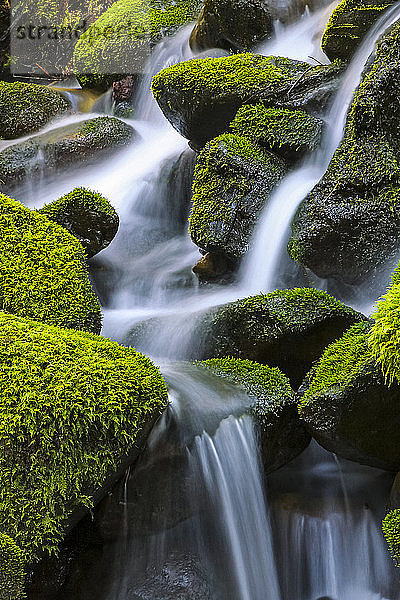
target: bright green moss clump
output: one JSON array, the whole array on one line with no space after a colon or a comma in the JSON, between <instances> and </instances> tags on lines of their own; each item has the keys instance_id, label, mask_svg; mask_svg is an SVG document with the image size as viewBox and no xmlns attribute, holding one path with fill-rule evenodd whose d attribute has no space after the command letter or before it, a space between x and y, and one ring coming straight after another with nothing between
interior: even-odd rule
<instances>
[{"instance_id":1,"label":"bright green moss clump","mask_svg":"<svg viewBox=\"0 0 400 600\"><path fill-rule=\"evenodd\" d=\"M253 141L275 152L290 156L314 151L318 146L321 140L323 125L323 121L312 116L302 111L272 108L268 108L261 104L255 105L246 105L240 108L230 127L234 134L248 137Z\"/></svg>"},{"instance_id":2,"label":"bright green moss clump","mask_svg":"<svg viewBox=\"0 0 400 600\"><path fill-rule=\"evenodd\" d=\"M389 512L384 519L382 524L383 530L384 535L389 546L390 551L397 566L400 567L400 509L396 509Z\"/></svg>"},{"instance_id":3,"label":"bright green moss clump","mask_svg":"<svg viewBox=\"0 0 400 600\"><path fill-rule=\"evenodd\" d=\"M43 127L52 119L57 115L66 111L71 108L70 104L59 92L43 86L34 84L17 82L13 83L2 82L0 84L0 137L8 139L16 138L38 130Z\"/></svg>"},{"instance_id":4,"label":"bright green moss clump","mask_svg":"<svg viewBox=\"0 0 400 600\"><path fill-rule=\"evenodd\" d=\"M138 74L142 73L150 53L152 45L164 36L174 33L177 28L195 19L200 10L200 0L180 0L176 2L172 0L118 0L102 15L91 26L80 38L74 50L74 70L79 76L81 84L85 86L106 89L116 77L121 78L127 74Z\"/></svg>"},{"instance_id":5,"label":"bright green moss clump","mask_svg":"<svg viewBox=\"0 0 400 600\"><path fill-rule=\"evenodd\" d=\"M92 257L103 249L107 247L114 237L118 229L119 217L112 205L101 194L82 188L75 188L70 193L43 207L38 212L67 229L73 235L82 243L88 257Z\"/></svg>"},{"instance_id":6,"label":"bright green moss clump","mask_svg":"<svg viewBox=\"0 0 400 600\"><path fill-rule=\"evenodd\" d=\"M0 532L0 600L18 600L24 598L24 582L25 578L24 567L24 558L21 550L10 537Z\"/></svg>"},{"instance_id":7,"label":"bright green moss clump","mask_svg":"<svg viewBox=\"0 0 400 600\"><path fill-rule=\"evenodd\" d=\"M55 552L73 515L92 505L92 496L118 468L122 459L128 455L136 457L150 428L167 405L166 387L160 374L148 358L107 339L90 334L57 328L0 312L0 531L10 535L23 550L25 559L31 561Z\"/></svg>"},{"instance_id":8,"label":"bright green moss clump","mask_svg":"<svg viewBox=\"0 0 400 600\"><path fill-rule=\"evenodd\" d=\"M208 143L199 155L195 170L193 189L193 204L190 219L190 234L194 242L204 250L216 252L234 261L238 260L247 249L258 216L274 186L286 173L287 167L283 161L272 154L264 152L248 138L231 134L223 134Z\"/></svg>"},{"instance_id":9,"label":"bright green moss clump","mask_svg":"<svg viewBox=\"0 0 400 600\"><path fill-rule=\"evenodd\" d=\"M346 60L350 59L371 27L394 2L386 0L342 0L333 12L327 26L322 38L321 45L323 50L331 60L338 58Z\"/></svg>"},{"instance_id":10,"label":"bright green moss clump","mask_svg":"<svg viewBox=\"0 0 400 600\"><path fill-rule=\"evenodd\" d=\"M51 221L44 216L28 209L18 202L0 194L0 308L11 313L53 325L99 332L101 327L101 315L100 306L90 284L82 244L61 226Z\"/></svg>"}]
</instances>

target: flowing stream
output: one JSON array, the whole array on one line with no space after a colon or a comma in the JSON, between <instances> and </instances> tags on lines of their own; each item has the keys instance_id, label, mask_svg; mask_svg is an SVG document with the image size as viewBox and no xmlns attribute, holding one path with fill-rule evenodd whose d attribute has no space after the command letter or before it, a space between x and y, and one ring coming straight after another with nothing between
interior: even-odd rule
<instances>
[{"instance_id":1,"label":"flowing stream","mask_svg":"<svg viewBox=\"0 0 400 600\"><path fill-rule=\"evenodd\" d=\"M290 221L300 202L322 176L340 140L352 94L378 38L400 15L400 7L396 4L375 26L351 62L327 119L326 133L322 148L286 177L275 190L256 229L251 251L241 267L238 282L231 285L200 287L190 269L200 256L187 233L191 181L196 157L183 138L165 121L149 92L151 77L163 67L193 57L188 44L189 28L185 28L155 48L135 104L133 124L142 139L100 166L71 171L26 187L18 193L29 206L38 206L69 191L76 184L101 191L120 212L120 229L113 243L91 262L94 279L104 310L103 334L124 343L132 327L140 325L143 332L138 347L159 362L169 384L171 406L150 437L147 451L117 490L102 503L93 520L101 539L74 558L75 566L56 600L400 600L399 577L389 558L379 526L391 480L390 474L339 460L314 444L303 455L264 481L254 424L246 412L250 399L232 387L194 367L165 361L190 358L193 345L193 330L203 310L238 298L277 287L289 267L285 252ZM315 33L327 20L326 8L306 13L298 23L276 27L276 38L257 49L262 53L274 53L304 60L315 53Z\"/></svg>"}]
</instances>

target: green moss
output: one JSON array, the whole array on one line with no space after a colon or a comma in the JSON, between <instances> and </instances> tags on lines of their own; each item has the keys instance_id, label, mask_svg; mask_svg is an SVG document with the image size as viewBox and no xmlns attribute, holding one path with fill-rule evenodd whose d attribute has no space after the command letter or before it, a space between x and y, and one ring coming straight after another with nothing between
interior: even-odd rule
<instances>
[{"instance_id":1,"label":"green moss","mask_svg":"<svg viewBox=\"0 0 400 600\"><path fill-rule=\"evenodd\" d=\"M59 114L64 112L72 108L70 104L59 92L43 86L34 84L17 82L13 83L0 82L0 137L10 139L19 137L38 130L43 127L52 119Z\"/></svg>"},{"instance_id":2,"label":"green moss","mask_svg":"<svg viewBox=\"0 0 400 600\"><path fill-rule=\"evenodd\" d=\"M11 536L23 550L26 560L33 561L45 554L53 554L63 536L71 515L92 505L92 496L116 470L122 458L131 453L138 454L148 430L167 405L166 387L160 374L149 359L131 349L92 334L61 329L0 312L0 483L0 530Z\"/></svg>"},{"instance_id":3,"label":"green moss","mask_svg":"<svg viewBox=\"0 0 400 600\"><path fill-rule=\"evenodd\" d=\"M400 567L400 509L396 509L389 512L384 519L382 523L383 531L384 535L389 546L390 551L397 566Z\"/></svg>"},{"instance_id":4,"label":"green moss","mask_svg":"<svg viewBox=\"0 0 400 600\"><path fill-rule=\"evenodd\" d=\"M38 212L57 222L57 220L62 213L71 209L87 209L94 212L100 212L110 216L115 216L117 213L113 207L106 198L99 193L88 190L84 188L76 188L66 195L50 203L43 206Z\"/></svg>"},{"instance_id":5,"label":"green moss","mask_svg":"<svg viewBox=\"0 0 400 600\"><path fill-rule=\"evenodd\" d=\"M314 117L302 111L272 108L268 108L261 104L255 105L245 105L240 108L230 127L234 134L247 137L253 141L273 151L295 152L312 152L317 148L321 140L323 125L323 121Z\"/></svg>"},{"instance_id":6,"label":"green moss","mask_svg":"<svg viewBox=\"0 0 400 600\"><path fill-rule=\"evenodd\" d=\"M339 58L346 60L350 59L369 30L382 15L382 13L395 3L387 0L342 0L333 12L328 23L322 38L321 45L323 50L331 60Z\"/></svg>"},{"instance_id":7,"label":"green moss","mask_svg":"<svg viewBox=\"0 0 400 600\"><path fill-rule=\"evenodd\" d=\"M82 245L62 227L39 214L28 209L18 202L0 194L0 308L11 313L55 325L98 332L101 326L101 314L100 307L90 284Z\"/></svg>"},{"instance_id":8,"label":"green moss","mask_svg":"<svg viewBox=\"0 0 400 600\"><path fill-rule=\"evenodd\" d=\"M274 185L285 175L287 168L285 163L271 154L264 152L248 138L232 134L223 134L208 143L199 155L195 170L193 189L193 203L189 223L190 234L195 244L208 251L217 251L236 261L247 249L253 229L257 221L257 217Z\"/></svg>"},{"instance_id":9,"label":"green moss","mask_svg":"<svg viewBox=\"0 0 400 600\"><path fill-rule=\"evenodd\" d=\"M151 46L164 36L174 33L177 28L195 19L200 10L200 0L164 0L119 0L112 5L80 38L74 50L74 70L78 75L82 85L104 89L115 79L114 72L121 78L127 74L134 74L142 72L150 52ZM110 76L105 75L108 68Z\"/></svg>"},{"instance_id":10,"label":"green moss","mask_svg":"<svg viewBox=\"0 0 400 600\"><path fill-rule=\"evenodd\" d=\"M355 324L339 339L327 347L317 365L313 371L311 381L299 404L300 414L303 406L308 406L328 394L339 394L345 391L359 375L375 377L376 373L376 363L369 344L369 333L371 329L371 323L367 321Z\"/></svg>"},{"instance_id":11,"label":"green moss","mask_svg":"<svg viewBox=\"0 0 400 600\"><path fill-rule=\"evenodd\" d=\"M0 532L0 600L19 600L25 597L23 592L25 576L24 569L24 561L23 554L21 550L10 537Z\"/></svg>"}]
</instances>

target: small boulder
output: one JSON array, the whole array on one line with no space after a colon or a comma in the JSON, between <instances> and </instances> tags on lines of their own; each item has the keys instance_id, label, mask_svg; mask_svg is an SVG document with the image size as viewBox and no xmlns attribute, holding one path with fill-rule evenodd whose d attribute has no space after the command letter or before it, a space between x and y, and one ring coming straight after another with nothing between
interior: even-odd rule
<instances>
[{"instance_id":1,"label":"small boulder","mask_svg":"<svg viewBox=\"0 0 400 600\"><path fill-rule=\"evenodd\" d=\"M259 215L267 201L270 193L274 187L286 173L288 168L284 161L270 153L263 151L249 139L233 134L224 134L209 142L199 155L195 170L193 189L193 204L189 222L189 231L193 242L205 251L222 256L229 261L237 262L248 249L251 237Z\"/></svg>"},{"instance_id":2,"label":"small boulder","mask_svg":"<svg viewBox=\"0 0 400 600\"><path fill-rule=\"evenodd\" d=\"M40 129L57 116L71 109L71 105L69 101L63 97L60 92L44 86L28 83L15 82L11 83L0 81L0 138L7 139L12 139L27 135Z\"/></svg>"},{"instance_id":3,"label":"small boulder","mask_svg":"<svg viewBox=\"0 0 400 600\"><path fill-rule=\"evenodd\" d=\"M396 382L389 386L386 382L373 354L369 341L372 322L355 323L343 336L328 347L299 390L299 414L313 436L322 446L344 458L375 467L392 471L400 469L400 387Z\"/></svg>"},{"instance_id":4,"label":"small boulder","mask_svg":"<svg viewBox=\"0 0 400 600\"><path fill-rule=\"evenodd\" d=\"M52 221L57 223L66 229L81 242L88 258L90 258L108 246L118 232L119 220L117 212L105 198L99 194L82 188L75 188L72 192L46 205L38 211Z\"/></svg>"},{"instance_id":5,"label":"small boulder","mask_svg":"<svg viewBox=\"0 0 400 600\"><path fill-rule=\"evenodd\" d=\"M250 398L249 412L255 419L260 436L262 461L267 474L285 465L298 455L309 445L311 437L300 422L297 411L295 395L290 385L289 379L278 369L250 361L231 358L207 360L199 364L210 370L215 374L242 388Z\"/></svg>"},{"instance_id":6,"label":"small boulder","mask_svg":"<svg viewBox=\"0 0 400 600\"><path fill-rule=\"evenodd\" d=\"M268 4L263 0L205 0L201 13L190 38L190 46L195 51L217 48L235 51L233 52L250 50L252 46L263 39L271 36L273 32L273 19Z\"/></svg>"},{"instance_id":7,"label":"small boulder","mask_svg":"<svg viewBox=\"0 0 400 600\"><path fill-rule=\"evenodd\" d=\"M202 147L209 140L228 130L230 123L241 106L247 104L258 104L262 102L267 106L275 106L287 108L303 108L318 113L325 108L338 84L341 68L339 64L310 67L310 64L280 57L267 57L246 53L227 57L194 59L166 68L154 77L152 87L153 94L165 116L180 133L198 147Z\"/></svg>"},{"instance_id":8,"label":"small boulder","mask_svg":"<svg viewBox=\"0 0 400 600\"><path fill-rule=\"evenodd\" d=\"M324 292L309 288L296 288L298 289L278 290L269 294L262 294L233 302L218 308L205 315L198 328L204 339L202 352L205 358L231 356L236 358L253 360L260 363L278 367L288 376L296 389L314 361L319 357L326 346L341 335L352 324L365 320L364 316L341 303Z\"/></svg>"},{"instance_id":9,"label":"small boulder","mask_svg":"<svg viewBox=\"0 0 400 600\"><path fill-rule=\"evenodd\" d=\"M354 54L368 32L385 11L393 5L394 1L382 0L342 0L333 12L323 35L321 43L321 47L330 60L341 59L348 61Z\"/></svg>"},{"instance_id":10,"label":"small boulder","mask_svg":"<svg viewBox=\"0 0 400 600\"><path fill-rule=\"evenodd\" d=\"M231 272L234 266L222 256L218 254L208 252L203 256L202 256L192 269L193 271L200 281L220 280L220 278Z\"/></svg>"},{"instance_id":11,"label":"small boulder","mask_svg":"<svg viewBox=\"0 0 400 600\"><path fill-rule=\"evenodd\" d=\"M314 151L321 143L324 124L323 120L308 114L303 111L272 108L268 108L261 104L256 105L245 105L240 108L230 126L233 133L250 139L254 142L290 161L296 160L305 154Z\"/></svg>"}]
</instances>

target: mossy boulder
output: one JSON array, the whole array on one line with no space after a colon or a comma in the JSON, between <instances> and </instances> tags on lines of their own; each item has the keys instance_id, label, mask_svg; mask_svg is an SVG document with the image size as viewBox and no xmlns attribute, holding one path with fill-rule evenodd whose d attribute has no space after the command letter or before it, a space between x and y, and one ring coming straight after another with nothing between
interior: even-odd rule
<instances>
[{"instance_id":1,"label":"mossy boulder","mask_svg":"<svg viewBox=\"0 0 400 600\"><path fill-rule=\"evenodd\" d=\"M370 29L375 23L389 7L393 6L394 3L387 0L342 0L333 12L328 23L321 42L321 47L330 60L338 59L349 60L353 55Z\"/></svg>"},{"instance_id":2,"label":"mossy boulder","mask_svg":"<svg viewBox=\"0 0 400 600\"><path fill-rule=\"evenodd\" d=\"M108 201L102 195L83 188L76 188L68 194L46 205L38 211L52 221L56 222L67 230L80 241L88 258L93 256L108 246L115 236L118 230L119 222L118 214Z\"/></svg>"},{"instance_id":3,"label":"mossy boulder","mask_svg":"<svg viewBox=\"0 0 400 600\"><path fill-rule=\"evenodd\" d=\"M179 27L192 21L199 15L201 4L200 0L118 0L103 14L98 18L80 38L74 49L73 66L82 86L94 88L104 91L115 81L130 75L142 74L153 45L167 35L173 34Z\"/></svg>"},{"instance_id":4,"label":"mossy boulder","mask_svg":"<svg viewBox=\"0 0 400 600\"><path fill-rule=\"evenodd\" d=\"M81 166L95 163L101 159L114 154L116 150L122 149L137 137L134 129L129 125L114 117L98 117L93 119L58 128L46 133L35 136L25 141L13 145L0 152L0 191L7 191L29 178L33 178L60 170L72 165Z\"/></svg>"},{"instance_id":5,"label":"mossy boulder","mask_svg":"<svg viewBox=\"0 0 400 600\"><path fill-rule=\"evenodd\" d=\"M61 93L45 86L28 83L23 83L19 82L11 83L0 81L0 137L4 139L14 139L28 134L38 130L44 126L58 115L64 113L70 109L71 105L67 99L63 97Z\"/></svg>"},{"instance_id":6,"label":"mossy boulder","mask_svg":"<svg viewBox=\"0 0 400 600\"><path fill-rule=\"evenodd\" d=\"M79 241L59 225L51 221L47 217L25 207L21 203L0 194L0 309L20 316L27 317L49 324L96 332L101 330L101 312L99 303L90 284L83 248Z\"/></svg>"},{"instance_id":7,"label":"mossy boulder","mask_svg":"<svg viewBox=\"0 0 400 600\"><path fill-rule=\"evenodd\" d=\"M168 404L166 386L159 372L150 360L137 352L95 335L50 326L0 312L0 393L1 397L0 422L1 451L0 456L0 530L15 540L23 551L24 559L29 563L54 553L65 534L107 492L129 463L134 460L142 449L149 431Z\"/></svg>"},{"instance_id":8,"label":"mossy boulder","mask_svg":"<svg viewBox=\"0 0 400 600\"><path fill-rule=\"evenodd\" d=\"M396 564L396 566L400 567L400 508L391 511L386 515L383 521L382 526L384 535L389 547L390 552Z\"/></svg>"},{"instance_id":9,"label":"mossy boulder","mask_svg":"<svg viewBox=\"0 0 400 600\"><path fill-rule=\"evenodd\" d=\"M239 386L253 400L248 409L255 419L260 436L262 457L265 472L269 473L285 465L303 451L309 444L311 437L300 422L297 412L296 399L288 378L278 369L263 365L247 360L228 358L212 359L199 363L217 375Z\"/></svg>"},{"instance_id":10,"label":"mossy boulder","mask_svg":"<svg viewBox=\"0 0 400 600\"><path fill-rule=\"evenodd\" d=\"M324 124L322 120L299 110L268 108L261 104L256 105L245 105L240 108L230 126L231 131L238 135L247 137L264 148L276 153L289 160L294 160L307 153L312 152L320 145Z\"/></svg>"},{"instance_id":11,"label":"mossy boulder","mask_svg":"<svg viewBox=\"0 0 400 600\"><path fill-rule=\"evenodd\" d=\"M193 203L189 229L192 240L202 249L225 257L235 263L248 249L251 236L259 215L269 196L270 192L287 171L287 166L282 160L270 153L264 152L250 140L242 136L231 134L223 134L208 143L199 155L195 170L193 189Z\"/></svg>"},{"instance_id":12,"label":"mossy boulder","mask_svg":"<svg viewBox=\"0 0 400 600\"><path fill-rule=\"evenodd\" d=\"M19 600L24 598L24 585L25 579L23 551L15 544L14 540L7 535L0 533L0 600Z\"/></svg>"},{"instance_id":13,"label":"mossy boulder","mask_svg":"<svg viewBox=\"0 0 400 600\"><path fill-rule=\"evenodd\" d=\"M375 467L390 470L398 470L400 466L400 386L395 383L388 385L375 359L369 341L372 323L365 322L354 325L338 340L334 342L326 349L318 363L309 374L300 390L299 414L314 437L322 446L344 458Z\"/></svg>"},{"instance_id":14,"label":"mossy boulder","mask_svg":"<svg viewBox=\"0 0 400 600\"><path fill-rule=\"evenodd\" d=\"M378 45L376 57L355 94L347 119L343 140L336 152L324 176L301 204L292 223L292 235L289 245L289 252L292 258L310 269L320 277L335 277L349 283L359 282L387 259L397 253L400 247L400 155L397 132L400 115L400 106L398 99L400 92L400 24L396 24Z\"/></svg>"},{"instance_id":15,"label":"mossy boulder","mask_svg":"<svg viewBox=\"0 0 400 600\"><path fill-rule=\"evenodd\" d=\"M337 85L341 68L339 64L312 67L308 64L285 58L270 57L246 53L227 57L194 59L166 68L154 77L152 87L153 94L165 116L178 131L200 148L208 141L229 129L229 124L242 105L263 103L267 106L273 106L295 108L304 107L316 112L323 110Z\"/></svg>"},{"instance_id":16,"label":"mossy boulder","mask_svg":"<svg viewBox=\"0 0 400 600\"><path fill-rule=\"evenodd\" d=\"M263 39L272 35L273 31L273 19L268 4L262 0L205 0L201 13L190 38L190 46L194 51L219 48L236 52L250 50L252 46Z\"/></svg>"},{"instance_id":17,"label":"mossy boulder","mask_svg":"<svg viewBox=\"0 0 400 600\"><path fill-rule=\"evenodd\" d=\"M230 356L237 358L253 360L260 363L278 367L289 376L294 386L298 387L305 374L327 345L338 337L351 325L366 318L361 314L346 306L324 292L309 288L299 288L287 290L278 290L269 294L262 294L233 302L218 308L205 315L201 327L204 338L203 352L206 358Z\"/></svg>"}]
</instances>

